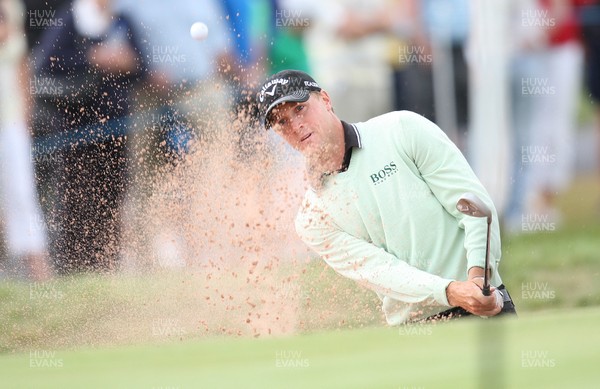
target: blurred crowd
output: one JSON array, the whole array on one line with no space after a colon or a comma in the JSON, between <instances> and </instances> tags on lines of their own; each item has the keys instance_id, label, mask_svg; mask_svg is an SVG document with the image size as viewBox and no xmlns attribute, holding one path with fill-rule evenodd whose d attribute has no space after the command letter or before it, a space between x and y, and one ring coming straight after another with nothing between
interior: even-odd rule
<instances>
[{"instance_id":1,"label":"blurred crowd","mask_svg":"<svg viewBox=\"0 0 600 389\"><path fill-rule=\"evenodd\" d=\"M472 0L74 0L0 0L0 200L6 256L0 262L2 273L37 280L85 271L110 271L118 268L122 238L124 202L135 180L131 170L151 170L157 165L173 165L195 151L196 140L209 141L221 131L236 131L240 159L252 152L251 139L258 129L253 102L257 84L268 75L289 67L309 72L331 96L338 117L353 123L393 110L413 110L436 122L468 157L473 88L485 91L486 86L472 82L474 47L473 19L479 17ZM560 213L555 204L556 196L570 184L574 169L578 109L583 101L593 107L595 124L600 134L600 0L511 0L503 3L507 49L511 162L509 200L503 212L505 229L520 233L523 213L545 215L560 224ZM132 139L142 133L144 146L155 157L141 166L133 164ZM206 23L210 34L202 41L190 38L190 26L197 21ZM236 126L215 126L215 117L223 123L244 123Z\"/></svg>"}]
</instances>

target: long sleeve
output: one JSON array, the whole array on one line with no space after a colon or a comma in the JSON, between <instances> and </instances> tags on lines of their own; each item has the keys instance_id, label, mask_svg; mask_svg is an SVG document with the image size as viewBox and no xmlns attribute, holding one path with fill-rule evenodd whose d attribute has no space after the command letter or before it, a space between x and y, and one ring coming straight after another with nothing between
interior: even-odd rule
<instances>
[{"instance_id":1,"label":"long sleeve","mask_svg":"<svg viewBox=\"0 0 600 389\"><path fill-rule=\"evenodd\" d=\"M316 252L338 273L380 294L408 303L423 303L427 304L436 303L440 305L449 306L445 291L447 286L452 280L443 278L426 272L409 265L391 254L367 241L353 236L337 227L324 209L316 205L319 199L309 197L305 201L303 207L296 220L296 230L303 241Z\"/></svg>"},{"instance_id":2,"label":"long sleeve","mask_svg":"<svg viewBox=\"0 0 600 389\"><path fill-rule=\"evenodd\" d=\"M492 219L490 247L490 265L493 273L501 256L499 226L497 213L489 195L477 177L460 151L434 123L417 114L404 111L400 117L401 131L394 132L397 137L397 147L408 155L413 161L420 174L444 209L457 220L458 226L465 230L464 247L467 253L468 268L475 266L483 267L485 262L485 254L487 227L485 218L477 218L463 214L456 209L456 202L464 192L471 192L477 195L492 211Z\"/></svg>"}]
</instances>

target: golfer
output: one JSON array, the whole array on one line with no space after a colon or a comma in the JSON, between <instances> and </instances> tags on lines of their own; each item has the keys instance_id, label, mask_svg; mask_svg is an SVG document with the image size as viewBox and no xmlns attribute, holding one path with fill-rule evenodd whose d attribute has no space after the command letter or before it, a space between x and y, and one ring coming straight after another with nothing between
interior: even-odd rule
<instances>
[{"instance_id":1,"label":"golfer","mask_svg":"<svg viewBox=\"0 0 600 389\"><path fill-rule=\"evenodd\" d=\"M490 197L459 150L436 125L416 113L405 111L388 113L354 125L337 118L331 98L308 74L293 70L284 70L267 79L258 92L257 100L262 122L267 129L272 129L304 156L310 185L296 219L296 229L301 239L338 273L376 292L382 302L382 308L390 325L416 321L475 315L490 316L515 312L514 306L498 272L498 264L501 256L498 218ZM465 192L475 193L493 212L493 223L491 227L490 266L491 296L484 296L482 292L487 226L484 219L467 216L456 210L456 201Z\"/></svg>"}]
</instances>

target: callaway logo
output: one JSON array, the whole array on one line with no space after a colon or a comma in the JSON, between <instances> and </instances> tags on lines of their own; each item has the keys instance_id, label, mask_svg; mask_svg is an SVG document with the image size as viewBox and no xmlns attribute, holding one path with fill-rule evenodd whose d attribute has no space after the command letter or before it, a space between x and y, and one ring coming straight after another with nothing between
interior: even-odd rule
<instances>
[{"instance_id":1,"label":"callaway logo","mask_svg":"<svg viewBox=\"0 0 600 389\"><path fill-rule=\"evenodd\" d=\"M259 98L260 102L263 102L265 98L265 94L270 94L268 95L273 96L275 92L277 85L278 84L285 85L290 81L287 79L279 78L270 81L264 85L263 86L260 93ZM273 87L271 91L267 92L267 90L271 87Z\"/></svg>"},{"instance_id":2,"label":"callaway logo","mask_svg":"<svg viewBox=\"0 0 600 389\"><path fill-rule=\"evenodd\" d=\"M278 85L273 85L272 89L270 90L272 91L266 91L265 94L268 95L273 96L275 92L275 90L277 86Z\"/></svg>"}]
</instances>

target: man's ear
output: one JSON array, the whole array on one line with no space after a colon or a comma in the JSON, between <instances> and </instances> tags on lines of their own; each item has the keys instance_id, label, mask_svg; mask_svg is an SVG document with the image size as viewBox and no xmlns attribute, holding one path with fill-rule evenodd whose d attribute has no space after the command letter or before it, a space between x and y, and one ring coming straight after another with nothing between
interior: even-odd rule
<instances>
[{"instance_id":1,"label":"man's ear","mask_svg":"<svg viewBox=\"0 0 600 389\"><path fill-rule=\"evenodd\" d=\"M319 93L322 100L323 100L328 111L332 111L333 113L333 108L330 96L328 94L325 90L321 90Z\"/></svg>"}]
</instances>

